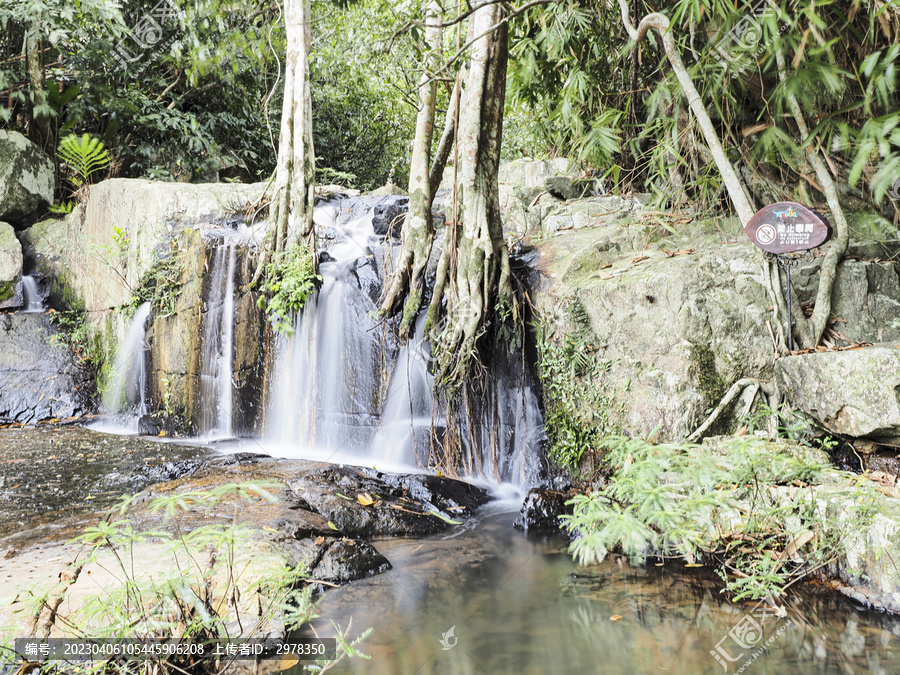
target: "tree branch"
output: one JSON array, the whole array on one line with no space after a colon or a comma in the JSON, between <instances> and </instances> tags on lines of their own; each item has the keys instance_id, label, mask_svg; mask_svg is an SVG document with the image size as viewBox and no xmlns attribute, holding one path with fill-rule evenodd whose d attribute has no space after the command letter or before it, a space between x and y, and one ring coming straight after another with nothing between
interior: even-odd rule
<instances>
[{"instance_id":1,"label":"tree branch","mask_svg":"<svg viewBox=\"0 0 900 675\"><path fill-rule=\"evenodd\" d=\"M677 50L668 18L658 13L649 14L642 19L636 30L631 22L627 0L618 0L623 23L631 39L638 43L642 41L650 29L654 29L660 34L665 52L700 127L742 225L746 225L755 213L752 203L725 152L698 92Z\"/></svg>"}]
</instances>

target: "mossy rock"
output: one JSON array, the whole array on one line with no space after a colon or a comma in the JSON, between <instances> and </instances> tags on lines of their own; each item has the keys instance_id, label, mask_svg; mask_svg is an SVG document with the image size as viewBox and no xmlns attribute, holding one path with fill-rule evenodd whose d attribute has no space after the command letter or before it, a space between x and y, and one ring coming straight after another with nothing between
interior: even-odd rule
<instances>
[{"instance_id":1,"label":"mossy rock","mask_svg":"<svg viewBox=\"0 0 900 675\"><path fill-rule=\"evenodd\" d=\"M53 161L39 147L17 132L0 130L0 219L21 226L40 209L52 202L55 177Z\"/></svg>"}]
</instances>

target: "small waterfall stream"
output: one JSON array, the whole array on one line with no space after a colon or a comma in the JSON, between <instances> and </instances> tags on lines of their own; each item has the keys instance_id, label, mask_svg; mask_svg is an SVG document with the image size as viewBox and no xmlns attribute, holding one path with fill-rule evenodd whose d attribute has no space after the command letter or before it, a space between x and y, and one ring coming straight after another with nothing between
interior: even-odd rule
<instances>
[{"instance_id":1,"label":"small waterfall stream","mask_svg":"<svg viewBox=\"0 0 900 675\"><path fill-rule=\"evenodd\" d=\"M233 433L233 363L234 289L236 246L234 240L227 240L215 248L210 264L209 292L205 316L203 320L200 361L200 403L199 434L208 439L230 438Z\"/></svg>"},{"instance_id":2,"label":"small waterfall stream","mask_svg":"<svg viewBox=\"0 0 900 675\"><path fill-rule=\"evenodd\" d=\"M127 425L129 431L133 433L137 431L137 420L148 412L147 399L147 382L148 378L146 332L146 328L152 306L148 302L139 306L130 323L125 339L119 348L114 365L110 382L103 398L103 407L107 413L132 413L132 418Z\"/></svg>"},{"instance_id":3,"label":"small waterfall stream","mask_svg":"<svg viewBox=\"0 0 900 675\"><path fill-rule=\"evenodd\" d=\"M343 240L328 250L335 260L321 265L322 287L309 301L297 318L293 335L279 338L276 382L266 432L268 438L282 445L315 446L323 450L359 453L367 450L378 425L380 413L381 376L381 330L372 317L375 307L372 299L363 288L359 277L368 273L375 279L371 247L378 244L369 218L356 219L341 227L334 205L317 208L316 223L320 230L339 228Z\"/></svg>"},{"instance_id":4,"label":"small waterfall stream","mask_svg":"<svg viewBox=\"0 0 900 675\"><path fill-rule=\"evenodd\" d=\"M20 313L39 313L45 310L35 278L30 275L23 275L21 280L22 284L23 302L23 307Z\"/></svg>"},{"instance_id":5,"label":"small waterfall stream","mask_svg":"<svg viewBox=\"0 0 900 675\"><path fill-rule=\"evenodd\" d=\"M374 233L372 201L353 200L317 206L315 219L320 241L329 243L320 270L324 283L297 318L293 335L278 338L274 382L268 399L265 441L278 445L272 451L279 455L376 464L384 468L427 468L448 426L443 402L435 400L429 349L424 337L424 314L417 319L415 336L405 345L398 346L389 325L375 319L385 274L383 270L390 260L390 244ZM460 468L469 477L527 485L537 483L543 426L538 400L520 357L501 354L498 348L474 415L480 422L467 425L461 414L452 420L466 459Z\"/></svg>"}]
</instances>

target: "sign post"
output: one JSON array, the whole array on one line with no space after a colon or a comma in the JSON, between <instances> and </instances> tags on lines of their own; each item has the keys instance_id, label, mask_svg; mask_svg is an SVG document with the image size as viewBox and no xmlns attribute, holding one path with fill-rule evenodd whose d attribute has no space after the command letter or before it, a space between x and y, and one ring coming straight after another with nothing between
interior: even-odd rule
<instances>
[{"instance_id":1,"label":"sign post","mask_svg":"<svg viewBox=\"0 0 900 675\"><path fill-rule=\"evenodd\" d=\"M829 223L822 217L803 205L791 202L780 202L765 207L754 215L743 229L752 242L766 253L767 257L776 260L785 271L787 286L787 331L789 350L793 351L791 309L791 296L790 271L810 250L827 242L832 237L832 229Z\"/></svg>"}]
</instances>

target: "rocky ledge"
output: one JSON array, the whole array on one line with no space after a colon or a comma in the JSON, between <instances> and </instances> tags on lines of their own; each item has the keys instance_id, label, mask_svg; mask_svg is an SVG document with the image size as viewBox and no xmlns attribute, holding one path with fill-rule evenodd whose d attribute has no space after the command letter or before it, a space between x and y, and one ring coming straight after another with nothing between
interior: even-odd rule
<instances>
[{"instance_id":1,"label":"rocky ledge","mask_svg":"<svg viewBox=\"0 0 900 675\"><path fill-rule=\"evenodd\" d=\"M439 532L468 519L490 498L484 489L450 478L413 474L385 474L374 470L299 460L278 460L264 455L242 454L210 457L198 450L198 460L186 463L186 476L150 486L134 498L125 511L113 510L95 517L100 522L126 519L135 532L151 534L132 538L137 580L157 583L174 569L172 541L180 544L201 526L224 525L244 533L243 545L227 553L234 562L206 584L215 598L217 593L228 599L227 621L232 627L253 626L254 635L281 636L286 631L279 613L267 617L260 626L255 589L268 582L274 571L301 566L309 584L320 590L390 570L392 564L379 552L370 537L420 536ZM99 583L112 589L121 584L108 570L116 569L114 554L108 550L95 551L84 563L88 550L80 544L33 540L20 534L0 540L0 554L10 575L0 581L0 597L13 601L0 603L0 624L27 630L37 625L48 627L53 635L65 635L64 621L52 621L49 616L28 617L22 610L28 599L21 589L34 583L48 585L47 591L65 594L65 620L78 624L80 608L88 605ZM204 549L202 556L212 562L227 552ZM72 533L72 529L55 524L43 531ZM228 594L242 586L246 599L237 601ZM55 580L71 579L61 592ZM232 485L242 486L237 492L226 489ZM160 508L161 502L176 507ZM144 466L134 470L145 474Z\"/></svg>"}]
</instances>

